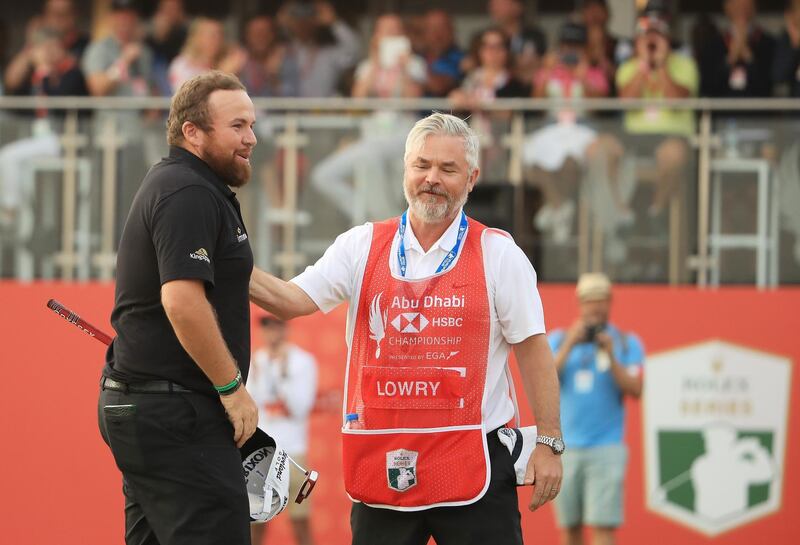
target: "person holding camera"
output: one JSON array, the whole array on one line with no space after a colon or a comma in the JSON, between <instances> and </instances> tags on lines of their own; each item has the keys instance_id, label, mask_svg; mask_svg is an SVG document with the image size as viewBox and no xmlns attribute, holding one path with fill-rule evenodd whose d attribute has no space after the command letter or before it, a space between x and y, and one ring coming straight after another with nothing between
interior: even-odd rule
<instances>
[{"instance_id":1,"label":"person holding camera","mask_svg":"<svg viewBox=\"0 0 800 545\"><path fill-rule=\"evenodd\" d=\"M540 231L550 233L554 242L562 244L567 241L572 230L576 206L578 184L583 174L584 161L586 150L596 137L596 131L588 125L585 112L575 107L556 108L550 115L551 122L527 136L523 148L522 159L532 183L541 189L545 201L534 219L534 224ZM533 97L538 98L549 98L565 102L587 98L608 96L610 83L602 69L590 63L587 47L587 29L584 24L568 21L560 28L559 43L555 51L545 55L543 66L537 72L534 78Z\"/></svg>"},{"instance_id":2,"label":"person holding camera","mask_svg":"<svg viewBox=\"0 0 800 545\"><path fill-rule=\"evenodd\" d=\"M401 157L406 135L416 120L413 113L384 109L365 118L361 125L361 137L356 141L336 151L321 161L312 171L311 177L314 188L327 198L354 224L402 212L404 204L402 192L395 182L397 176L402 174L403 166ZM387 13L376 18L367 58L357 66L352 93L352 98L414 99L422 95L427 72L425 60L413 53L403 20L397 14ZM357 186L360 182L366 194L362 211L357 210Z\"/></svg>"},{"instance_id":3,"label":"person holding camera","mask_svg":"<svg viewBox=\"0 0 800 545\"><path fill-rule=\"evenodd\" d=\"M642 391L643 345L636 335L623 331L609 323L611 300L611 283L603 273L585 273L579 279L576 290L580 315L568 330L554 330L548 337L559 374L561 399L561 415L564 440L571 448L563 454L564 472L562 490L555 503L558 524L562 530L562 543L566 545L581 545L584 525L592 528L594 545L610 545L614 543L615 530L622 522L623 486L628 452L623 441L624 417L624 396L638 398Z\"/></svg>"}]
</instances>

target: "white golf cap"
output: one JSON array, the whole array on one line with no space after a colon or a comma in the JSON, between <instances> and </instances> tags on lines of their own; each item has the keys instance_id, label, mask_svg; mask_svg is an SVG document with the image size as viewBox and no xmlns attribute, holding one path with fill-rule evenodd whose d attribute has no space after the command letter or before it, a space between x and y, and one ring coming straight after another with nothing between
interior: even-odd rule
<instances>
[{"instance_id":1,"label":"white golf cap","mask_svg":"<svg viewBox=\"0 0 800 545\"><path fill-rule=\"evenodd\" d=\"M274 439L258 428L253 436L240 449L245 476L250 507L250 518L254 521L265 522L273 518L285 509L288 504L289 494L289 477L290 471L288 453L282 448L276 445Z\"/></svg>"}]
</instances>

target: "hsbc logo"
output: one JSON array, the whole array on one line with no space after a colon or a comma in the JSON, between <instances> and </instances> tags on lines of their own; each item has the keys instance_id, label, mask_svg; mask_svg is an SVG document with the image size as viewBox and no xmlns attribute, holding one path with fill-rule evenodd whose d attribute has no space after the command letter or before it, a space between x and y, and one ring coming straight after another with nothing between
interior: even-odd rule
<instances>
[{"instance_id":1,"label":"hsbc logo","mask_svg":"<svg viewBox=\"0 0 800 545\"><path fill-rule=\"evenodd\" d=\"M429 320L423 315L417 312L412 312L410 313L403 313L399 314L391 321L391 325L398 331L402 333L418 333L425 329L429 324Z\"/></svg>"}]
</instances>

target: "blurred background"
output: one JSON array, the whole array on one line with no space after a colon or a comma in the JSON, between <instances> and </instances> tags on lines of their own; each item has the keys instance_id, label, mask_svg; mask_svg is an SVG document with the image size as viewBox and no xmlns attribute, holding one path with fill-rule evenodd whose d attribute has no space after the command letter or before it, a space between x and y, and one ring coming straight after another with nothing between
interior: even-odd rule
<instances>
[{"instance_id":1,"label":"blurred background","mask_svg":"<svg viewBox=\"0 0 800 545\"><path fill-rule=\"evenodd\" d=\"M574 282L583 271L606 272L615 284L616 320L638 332L658 365L723 362L698 376L681 364L675 392L666 395L646 380L644 403L688 403L681 414L700 429L706 421L749 417L725 403L772 403L748 429L769 430L776 476L766 490L753 491L747 508L717 523L693 512L690 489L659 458L659 409L650 415L631 402L627 434L631 454L620 543L745 543L768 536L773 543L797 543L800 497L787 483L800 483L789 421L797 419L798 378L790 370L800 351L795 332L800 275L800 0L362 0L320 1L298 0L38 0L0 3L0 293L4 368L27 370L36 380L35 394L15 384L0 413L9 446L0 456L0 475L6 492L0 529L16 543L122 543L122 502L116 470L93 425L96 384L102 360L101 348L43 313L44 300L54 296L108 331L117 244L132 199L146 170L167 153L165 127L170 95L188 78L212 68L237 74L246 85L258 111L252 181L238 192L257 265L287 279L318 259L338 234L355 225L399 214L405 207L401 186L404 139L414 120L436 109L465 116L482 137L482 176L467 205L468 215L511 233L537 270L550 328L569 325L575 314ZM338 446L339 408L344 358L344 312L298 320L288 336L318 359L320 400L311 417L310 463L322 473L310 522L317 543L349 543L349 504L341 484ZM522 515L526 541L556 544L557 536L550 510ZM264 543L293 542L286 522L277 521ZM744 376L750 386L735 391L729 385ZM43 428L54 441L40 451ZM44 464L59 476L39 476Z\"/></svg>"}]
</instances>

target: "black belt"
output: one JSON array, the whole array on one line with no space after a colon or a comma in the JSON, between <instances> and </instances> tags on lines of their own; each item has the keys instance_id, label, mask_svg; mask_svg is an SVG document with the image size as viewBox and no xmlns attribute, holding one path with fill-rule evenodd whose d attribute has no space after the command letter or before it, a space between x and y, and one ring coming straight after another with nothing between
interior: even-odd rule
<instances>
[{"instance_id":1,"label":"black belt","mask_svg":"<svg viewBox=\"0 0 800 545\"><path fill-rule=\"evenodd\" d=\"M101 389L117 391L127 393L193 393L193 391L173 382L164 380L140 382L130 384L117 381L107 377L102 377L100 383Z\"/></svg>"}]
</instances>

